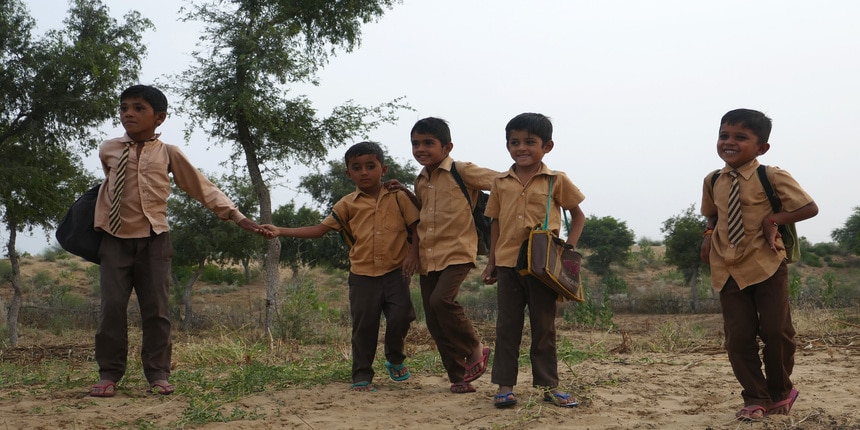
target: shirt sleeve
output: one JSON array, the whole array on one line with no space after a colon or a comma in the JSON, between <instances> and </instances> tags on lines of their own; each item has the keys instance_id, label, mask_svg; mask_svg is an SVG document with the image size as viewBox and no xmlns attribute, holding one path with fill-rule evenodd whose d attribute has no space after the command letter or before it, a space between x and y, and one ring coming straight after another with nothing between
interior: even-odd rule
<instances>
[{"instance_id":1,"label":"shirt sleeve","mask_svg":"<svg viewBox=\"0 0 860 430\"><path fill-rule=\"evenodd\" d=\"M185 155L178 147L170 145L168 149L170 153L170 167L175 183L190 196L201 203L205 207L214 213L222 220L231 220L238 223L246 218L226 195L206 178L198 169L193 166Z\"/></svg>"}]
</instances>

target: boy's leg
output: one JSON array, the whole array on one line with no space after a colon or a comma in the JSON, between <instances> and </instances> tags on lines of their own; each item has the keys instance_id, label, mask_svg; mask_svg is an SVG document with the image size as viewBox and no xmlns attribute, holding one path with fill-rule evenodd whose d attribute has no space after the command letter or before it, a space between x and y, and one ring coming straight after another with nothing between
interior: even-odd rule
<instances>
[{"instance_id":1,"label":"boy's leg","mask_svg":"<svg viewBox=\"0 0 860 430\"><path fill-rule=\"evenodd\" d=\"M471 269L471 264L450 265L443 270L422 276L421 281L422 296L428 328L436 343L444 366L452 383L464 381L466 357L480 346L471 323L466 316L463 308L456 300L460 286Z\"/></svg>"},{"instance_id":2,"label":"boy's leg","mask_svg":"<svg viewBox=\"0 0 860 430\"><path fill-rule=\"evenodd\" d=\"M724 323L724 328L726 339L726 347L729 360L736 378L742 387L742 394L745 406L757 405L767 407L771 401L767 388L767 384L761 368L762 363L759 357L759 347L757 339L759 323L758 312L753 301L753 290L757 287L751 286L739 291L737 283L730 277L720 292L720 299Z\"/></svg>"},{"instance_id":3,"label":"boy's leg","mask_svg":"<svg viewBox=\"0 0 860 430\"><path fill-rule=\"evenodd\" d=\"M128 347L127 322L127 310L129 298L132 290L132 268L134 261L134 257L131 251L130 240L120 239L104 233L100 250L101 262L99 266L100 278L100 309L98 327L95 337L95 357L99 367L99 376L101 380L119 381L123 377L126 370Z\"/></svg>"},{"instance_id":4,"label":"boy's leg","mask_svg":"<svg viewBox=\"0 0 860 430\"><path fill-rule=\"evenodd\" d=\"M404 343L412 322L416 318L409 290L410 278L404 277L403 272L399 269L382 276L383 292L385 296L382 310L386 320L386 328L384 338L384 352L387 361L393 364L402 364L405 358Z\"/></svg>"},{"instance_id":5,"label":"boy's leg","mask_svg":"<svg viewBox=\"0 0 860 430\"><path fill-rule=\"evenodd\" d=\"M532 365L533 379L533 386L537 387L554 388L558 386L559 382L557 367L556 323L557 293L534 278L527 275L525 279L532 339L530 350L530 360Z\"/></svg>"},{"instance_id":6,"label":"boy's leg","mask_svg":"<svg viewBox=\"0 0 860 430\"><path fill-rule=\"evenodd\" d=\"M495 353L491 375L491 382L503 387L514 387L517 383L519 350L521 343L524 324L526 300L525 284L522 277L513 268L503 267L497 267L497 298L498 310L496 324L496 334Z\"/></svg>"},{"instance_id":7,"label":"boy's leg","mask_svg":"<svg viewBox=\"0 0 860 430\"><path fill-rule=\"evenodd\" d=\"M774 275L762 283L755 286L755 301L760 317L760 336L764 345L762 354L769 393L772 402L778 402L788 397L793 385L790 379L794 364L794 355L796 350L795 333L791 318L789 299L787 266L783 263Z\"/></svg>"},{"instance_id":8,"label":"boy's leg","mask_svg":"<svg viewBox=\"0 0 860 430\"><path fill-rule=\"evenodd\" d=\"M142 338L141 356L144 373L150 385L156 381L168 381L170 373L172 352L171 323L169 313L169 275L173 252L169 234L163 233L149 238L137 239L137 255L134 272L134 285L140 308L143 339Z\"/></svg>"},{"instance_id":9,"label":"boy's leg","mask_svg":"<svg viewBox=\"0 0 860 430\"><path fill-rule=\"evenodd\" d=\"M353 357L352 374L353 383L364 382L372 382L374 374L373 363L376 351L383 300L382 278L358 275L350 272L348 279L350 311L352 322L352 353Z\"/></svg>"}]
</instances>

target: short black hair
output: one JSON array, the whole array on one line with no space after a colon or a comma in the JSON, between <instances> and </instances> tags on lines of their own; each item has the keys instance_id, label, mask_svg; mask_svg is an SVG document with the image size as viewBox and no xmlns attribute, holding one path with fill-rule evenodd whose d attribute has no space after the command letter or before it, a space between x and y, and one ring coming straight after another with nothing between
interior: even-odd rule
<instances>
[{"instance_id":1,"label":"short black hair","mask_svg":"<svg viewBox=\"0 0 860 430\"><path fill-rule=\"evenodd\" d=\"M752 131L757 137L760 144L768 143L770 134L772 129L772 120L763 113L756 110L742 108L733 110L726 113L721 119L720 126L724 125L739 125Z\"/></svg>"},{"instance_id":2,"label":"short black hair","mask_svg":"<svg viewBox=\"0 0 860 430\"><path fill-rule=\"evenodd\" d=\"M346 167L349 168L349 161L353 158L364 155L374 155L379 161L381 165L385 165L385 155L383 150L377 143L370 141L364 141L355 144L348 148L345 154L344 159Z\"/></svg>"},{"instance_id":3,"label":"short black hair","mask_svg":"<svg viewBox=\"0 0 860 430\"><path fill-rule=\"evenodd\" d=\"M151 106L156 113L161 112L167 112L168 102L166 97L163 92L153 86L143 85L133 85L122 92L120 98L120 102L129 98L141 98L151 105Z\"/></svg>"},{"instance_id":4,"label":"short black hair","mask_svg":"<svg viewBox=\"0 0 860 430\"><path fill-rule=\"evenodd\" d=\"M505 128L505 141L509 139L511 131L516 130L522 130L539 137L542 141L542 145L545 145L552 140L553 127L550 119L545 115L538 113L523 113L516 116L508 122Z\"/></svg>"},{"instance_id":5,"label":"short black hair","mask_svg":"<svg viewBox=\"0 0 860 430\"><path fill-rule=\"evenodd\" d=\"M435 117L428 117L420 120L415 123L410 132L410 136L417 133L420 134L428 134L437 138L443 146L451 142L452 142L450 129L447 122L443 119Z\"/></svg>"}]
</instances>

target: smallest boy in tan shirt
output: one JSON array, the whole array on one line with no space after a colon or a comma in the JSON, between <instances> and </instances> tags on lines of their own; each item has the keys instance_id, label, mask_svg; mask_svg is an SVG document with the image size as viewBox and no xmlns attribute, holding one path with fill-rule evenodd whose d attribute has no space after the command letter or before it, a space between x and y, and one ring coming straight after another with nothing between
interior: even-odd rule
<instances>
[{"instance_id":1,"label":"smallest boy in tan shirt","mask_svg":"<svg viewBox=\"0 0 860 430\"><path fill-rule=\"evenodd\" d=\"M408 229L414 230L418 220L419 212L406 193L383 188L381 179L387 172L383 150L374 142L360 142L349 148L345 153L346 174L357 186L356 191L340 199L333 207L333 214L328 216L319 225L290 228L267 225L262 226L272 233L272 237L318 238L331 231L349 229L355 241L350 249L349 298L352 327L352 391L377 391L372 384L374 374L373 363L376 353L381 315L385 315L386 327L384 342L385 366L392 381L407 380L411 375L404 363L405 357L404 344L411 322L416 320L409 290L410 276L416 268L405 260L411 245L407 242Z\"/></svg>"}]
</instances>

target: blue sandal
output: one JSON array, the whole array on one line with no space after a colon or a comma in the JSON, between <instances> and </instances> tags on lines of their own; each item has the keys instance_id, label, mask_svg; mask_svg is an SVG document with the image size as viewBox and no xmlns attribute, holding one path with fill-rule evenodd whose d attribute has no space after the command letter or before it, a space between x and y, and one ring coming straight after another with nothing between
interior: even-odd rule
<instances>
[{"instance_id":1,"label":"blue sandal","mask_svg":"<svg viewBox=\"0 0 860 430\"><path fill-rule=\"evenodd\" d=\"M411 374L407 367L403 364L393 364L387 361L386 360L385 366L391 379L398 382L404 381L410 378Z\"/></svg>"},{"instance_id":2,"label":"blue sandal","mask_svg":"<svg viewBox=\"0 0 860 430\"><path fill-rule=\"evenodd\" d=\"M553 403L557 406L567 408L577 407L579 403L567 393L560 393L546 392L544 395L544 401L547 402Z\"/></svg>"},{"instance_id":3,"label":"blue sandal","mask_svg":"<svg viewBox=\"0 0 860 430\"><path fill-rule=\"evenodd\" d=\"M494 406L497 408L503 408L515 405L517 404L517 400L514 396L513 392L508 392L503 394L496 394L494 397Z\"/></svg>"},{"instance_id":4,"label":"blue sandal","mask_svg":"<svg viewBox=\"0 0 860 430\"><path fill-rule=\"evenodd\" d=\"M376 388L372 386L369 381L361 381L359 382L353 383L351 387L352 391L357 392L376 392Z\"/></svg>"}]
</instances>

